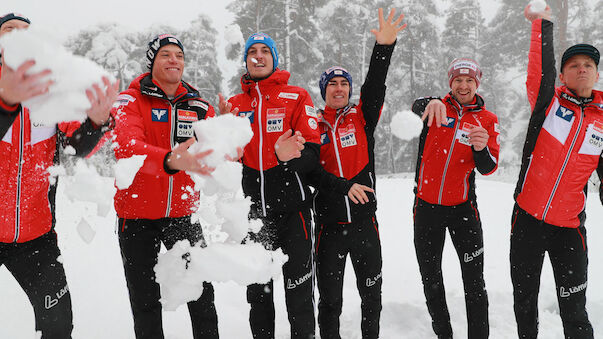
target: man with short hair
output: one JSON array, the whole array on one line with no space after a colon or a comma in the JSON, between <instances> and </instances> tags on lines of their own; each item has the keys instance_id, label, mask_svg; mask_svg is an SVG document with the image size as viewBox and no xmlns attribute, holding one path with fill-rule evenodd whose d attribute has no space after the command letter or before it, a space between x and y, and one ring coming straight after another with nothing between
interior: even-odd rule
<instances>
[{"instance_id":1,"label":"man with short hair","mask_svg":"<svg viewBox=\"0 0 603 339\"><path fill-rule=\"evenodd\" d=\"M483 98L476 93L483 76L478 62L468 58L459 58L452 61L448 70L448 80L451 91L443 99L432 97L420 98L415 101L412 107L413 112L427 119L420 137L415 179L414 228L414 242L428 310L431 316L433 330L439 339L451 339L453 335L446 299L442 271L442 256L447 228L458 256L464 285L468 333L468 339L488 338L489 334L488 301L483 274L484 253L482 226L478 210L475 188L475 169L483 175L490 175L497 169L499 150L498 116L486 109Z\"/></svg>"},{"instance_id":2,"label":"man with short hair","mask_svg":"<svg viewBox=\"0 0 603 339\"><path fill-rule=\"evenodd\" d=\"M185 170L208 176L213 170L201 162L211 151L194 154L189 153L188 149L194 142L193 122L214 116L214 108L199 96L199 92L182 79L185 62L183 45L176 37L167 34L157 36L149 42L146 56L149 72L141 75L132 82L127 90L120 94L114 107L118 118L116 131L118 146L115 150L117 159L128 158L134 155L146 155L144 162L129 188L117 189L114 201L116 211L119 218L119 242L133 315L136 338L163 338L162 319L162 307L160 301L160 287L155 281L154 269L162 241L168 250L179 240L189 240L191 244L204 243L201 225L191 220L191 215L199 206L199 192L194 190L194 182ZM213 285L204 282L204 290L199 299L188 303L194 338L218 338L217 316L215 307Z\"/></svg>"},{"instance_id":3,"label":"man with short hair","mask_svg":"<svg viewBox=\"0 0 603 339\"><path fill-rule=\"evenodd\" d=\"M0 63L0 176L0 191L4 195L0 205L0 265L5 265L26 293L33 307L35 318L35 327L45 339L55 338L60 339L70 338L73 326L71 300L55 232L55 200L57 183L50 183L47 168L58 163L58 149L69 145L74 148L77 156L83 157L90 153L107 130L113 126L109 112L118 90L118 82L112 84L104 77L103 82L107 88L105 92L97 85L86 91L92 107L86 113L88 117L85 122L63 122L50 126L35 124L30 121L29 110L21 105L22 102L47 92L53 81L44 80L51 74L49 70L28 74L35 62L29 59L14 70ZM10 13L0 18L0 37L16 29L27 29L30 23L29 19L20 14Z\"/></svg>"},{"instance_id":4,"label":"man with short hair","mask_svg":"<svg viewBox=\"0 0 603 339\"><path fill-rule=\"evenodd\" d=\"M563 86L555 87L556 70L553 43L553 24L550 20L551 9L547 6L543 12L533 12L528 4L523 14L531 23L531 41L529 55L527 81L527 95L532 110L522 156L522 164L514 197L516 202L512 217L510 259L512 280L514 291L514 306L519 338L536 338L538 334L538 296L544 255L548 252L555 279L560 314L566 338L593 339L593 332L586 309L586 295L588 256L585 223L585 207L588 181L594 170L603 177L603 93L593 89L599 78L598 67L600 53L594 46L585 44L574 45L566 50L562 57L559 78Z\"/></svg>"},{"instance_id":5,"label":"man with short hair","mask_svg":"<svg viewBox=\"0 0 603 339\"><path fill-rule=\"evenodd\" d=\"M251 235L251 239L260 242L268 249L274 250L280 247L289 258L283 267L285 296L291 331L291 338L296 339L314 338L315 327L313 299L311 219L310 211L311 193L307 184L306 174L318 166L319 148L319 138L317 117L310 97L306 90L288 84L289 72L278 69L278 54L274 40L266 34L257 33L250 36L245 45L244 55L247 71L241 78L242 93L236 95L227 102L221 99L220 112L233 110L239 115L248 117L254 134L251 140L244 149L242 187L245 195L251 197L252 205L249 217L261 220L264 224L258 234ZM274 338L274 321L273 284L271 280L268 284L256 284L248 286L247 299L251 305L250 322L253 338Z\"/></svg>"},{"instance_id":6,"label":"man with short hair","mask_svg":"<svg viewBox=\"0 0 603 339\"><path fill-rule=\"evenodd\" d=\"M352 91L352 77L348 71L338 66L330 67L320 76L319 85L326 107L320 111L319 129L321 136L320 168L311 177L316 188L314 208L318 224L316 231L316 268L319 294L318 317L321 339L340 339L340 318L343 300L342 294L346 261L349 253L351 258L361 299L362 320L360 325L363 339L378 338L381 308L382 264L381 246L376 215L377 203L374 191L376 185L374 149L375 145L374 133L378 123L384 103L386 88L385 83L397 35L407 25L401 25L403 14L394 22L394 9L386 20L383 16L383 9L379 8L379 30L372 30L376 40L365 81L361 88L359 105L350 102Z\"/></svg>"}]
</instances>

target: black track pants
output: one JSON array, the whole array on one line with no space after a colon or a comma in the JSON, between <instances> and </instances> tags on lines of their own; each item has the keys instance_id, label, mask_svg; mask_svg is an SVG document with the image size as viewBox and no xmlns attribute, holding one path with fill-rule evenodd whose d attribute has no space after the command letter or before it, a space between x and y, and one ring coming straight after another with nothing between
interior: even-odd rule
<instances>
[{"instance_id":1,"label":"black track pants","mask_svg":"<svg viewBox=\"0 0 603 339\"><path fill-rule=\"evenodd\" d=\"M348 253L349 252L356 277L357 286L361 299L361 310L362 316L361 325L362 339L374 339L379 338L379 323L382 306L381 297L382 275L382 255L377 222L375 216L367 219L345 224L333 223L322 225L317 229L316 243L317 263L317 280L320 297L318 308L318 319L321 339L340 339L340 317L342 310L342 296L345 266Z\"/></svg>"},{"instance_id":2,"label":"black track pants","mask_svg":"<svg viewBox=\"0 0 603 339\"><path fill-rule=\"evenodd\" d=\"M586 301L587 273L588 259L586 230L583 224L577 228L560 227L544 223L530 215L516 205L512 216L511 248L510 253L511 275L514 293L514 310L517 323L519 338L537 338L538 332L538 298L542 268L545 252L548 252L554 275L560 312L566 339L593 339L593 330L589 321L585 305Z\"/></svg>"},{"instance_id":3,"label":"black track pants","mask_svg":"<svg viewBox=\"0 0 603 339\"><path fill-rule=\"evenodd\" d=\"M262 243L267 248L272 250L280 248L290 257L283 267L283 275L286 306L291 329L291 339L305 339L314 338L315 328L313 296L312 255L311 222L309 209L302 212L290 213L277 220L264 220L264 225L258 234L251 237L252 239ZM272 281L267 284L257 284L249 285L247 289L247 299L250 304L250 323L253 339L274 339L275 315L273 297L273 285Z\"/></svg>"},{"instance_id":4,"label":"black track pants","mask_svg":"<svg viewBox=\"0 0 603 339\"><path fill-rule=\"evenodd\" d=\"M137 339L160 339L164 338L162 326L162 307L160 301L160 287L155 281L155 274L153 269L156 264L161 241L169 250L177 241L187 239L193 244L203 240L200 224L191 224L190 216L179 218L165 218L156 220L140 219L119 219L119 240L126 279L128 287L134 322L135 335ZM204 291L199 299L188 303L188 307L193 329L193 335L195 339L218 338L217 316L214 301L214 293L213 286L209 283L204 283Z\"/></svg>"},{"instance_id":5,"label":"black track pants","mask_svg":"<svg viewBox=\"0 0 603 339\"><path fill-rule=\"evenodd\" d=\"M488 300L483 275L483 237L481 223L475 202L468 202L454 206L432 205L416 197L414 209L414 242L425 294L427 307L431 316L434 331L439 338L452 338L452 331L449 314L446 302L441 263L446 231L447 227L459 259L464 287L468 326L468 339L483 339L489 337Z\"/></svg>"},{"instance_id":6,"label":"black track pants","mask_svg":"<svg viewBox=\"0 0 603 339\"><path fill-rule=\"evenodd\" d=\"M50 232L36 239L23 243L0 243L0 265L4 264L20 285L28 297L34 309L36 330L42 332L42 339L64 339L71 338L72 326L72 311L70 294L67 284L63 266L57 259L61 254L57 244L57 237L54 231Z\"/></svg>"}]
</instances>

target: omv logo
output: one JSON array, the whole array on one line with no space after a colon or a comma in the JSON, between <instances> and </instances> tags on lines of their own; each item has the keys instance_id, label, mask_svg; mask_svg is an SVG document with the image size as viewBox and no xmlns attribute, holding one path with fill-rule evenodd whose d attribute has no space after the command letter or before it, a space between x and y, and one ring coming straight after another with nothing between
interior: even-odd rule
<instances>
[{"instance_id":1,"label":"omv logo","mask_svg":"<svg viewBox=\"0 0 603 339\"><path fill-rule=\"evenodd\" d=\"M571 121L574 115L574 111L568 108L561 106L560 105L556 112L556 116L557 116L569 122Z\"/></svg>"}]
</instances>

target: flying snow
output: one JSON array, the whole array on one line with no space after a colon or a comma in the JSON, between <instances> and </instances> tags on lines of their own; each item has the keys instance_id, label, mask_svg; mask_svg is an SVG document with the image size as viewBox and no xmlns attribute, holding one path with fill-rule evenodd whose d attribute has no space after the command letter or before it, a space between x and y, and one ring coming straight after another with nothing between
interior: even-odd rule
<instances>
[{"instance_id":1,"label":"flying snow","mask_svg":"<svg viewBox=\"0 0 603 339\"><path fill-rule=\"evenodd\" d=\"M108 72L93 62L83 57L74 55L66 49L48 33L54 31L50 28L34 25L26 30L15 30L2 36L0 40L0 47L4 49L3 53L5 65L16 70L22 63L28 60L34 60L35 64L28 72L28 74L36 73L47 69L51 70L50 79L54 82L47 93L23 102L23 105L29 108L32 122L52 125L64 121L84 121L86 117L85 111L91 107L85 91L96 82L103 89L107 88L102 84L101 76L106 76L113 82L114 77Z\"/></svg>"},{"instance_id":2,"label":"flying snow","mask_svg":"<svg viewBox=\"0 0 603 339\"><path fill-rule=\"evenodd\" d=\"M547 5L545 1L543 0L532 0L530 3L530 11L534 13L541 12L545 11Z\"/></svg>"},{"instance_id":3,"label":"flying snow","mask_svg":"<svg viewBox=\"0 0 603 339\"><path fill-rule=\"evenodd\" d=\"M423 122L417 115L410 111L401 111L394 115L390 124L391 131L393 135L402 140L410 140L420 135L423 127Z\"/></svg>"}]
</instances>

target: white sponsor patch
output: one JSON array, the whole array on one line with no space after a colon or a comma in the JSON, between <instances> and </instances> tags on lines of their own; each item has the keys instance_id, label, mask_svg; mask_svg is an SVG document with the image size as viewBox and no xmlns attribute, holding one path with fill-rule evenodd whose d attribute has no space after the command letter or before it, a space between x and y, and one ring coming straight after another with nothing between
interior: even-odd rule
<instances>
[{"instance_id":1,"label":"white sponsor patch","mask_svg":"<svg viewBox=\"0 0 603 339\"><path fill-rule=\"evenodd\" d=\"M556 97L554 102L547 113L547 115L543 124L543 129L544 129L562 144L565 144L567 138L569 134L572 127L572 123L574 118L573 114L570 115L565 108L561 107L558 99Z\"/></svg>"},{"instance_id":2,"label":"white sponsor patch","mask_svg":"<svg viewBox=\"0 0 603 339\"><path fill-rule=\"evenodd\" d=\"M469 146L471 146L471 144L469 141L469 134L470 130L476 127L475 125L465 122L462 124L462 128L458 129L456 135L456 139L462 144Z\"/></svg>"},{"instance_id":3,"label":"white sponsor patch","mask_svg":"<svg viewBox=\"0 0 603 339\"><path fill-rule=\"evenodd\" d=\"M55 135L56 133L56 125L52 125L49 127L47 127L42 124L32 124L31 135L31 144L33 145L39 142L49 139Z\"/></svg>"},{"instance_id":4,"label":"white sponsor patch","mask_svg":"<svg viewBox=\"0 0 603 339\"><path fill-rule=\"evenodd\" d=\"M280 108L273 108L267 109L267 119L266 132L270 133L271 132L283 132L283 125L284 119L286 115L286 111L284 107Z\"/></svg>"},{"instance_id":5,"label":"white sponsor patch","mask_svg":"<svg viewBox=\"0 0 603 339\"><path fill-rule=\"evenodd\" d=\"M194 132L193 125L191 122L182 121L178 121L177 124L177 137L182 137L189 138L194 136Z\"/></svg>"},{"instance_id":6,"label":"white sponsor patch","mask_svg":"<svg viewBox=\"0 0 603 339\"><path fill-rule=\"evenodd\" d=\"M499 125L500 124L496 123L494 125L494 130L496 133L500 133L500 130Z\"/></svg>"},{"instance_id":7,"label":"white sponsor patch","mask_svg":"<svg viewBox=\"0 0 603 339\"><path fill-rule=\"evenodd\" d=\"M581 147L578 154L597 155L603 155L603 123L596 120L595 119L594 123L588 125L584 139Z\"/></svg>"},{"instance_id":8,"label":"white sponsor patch","mask_svg":"<svg viewBox=\"0 0 603 339\"><path fill-rule=\"evenodd\" d=\"M460 69L459 73L462 74L469 74L469 69L463 68L464 69Z\"/></svg>"},{"instance_id":9,"label":"white sponsor patch","mask_svg":"<svg viewBox=\"0 0 603 339\"><path fill-rule=\"evenodd\" d=\"M316 130L318 126L317 122L314 118L310 118L309 117L308 122L309 127L313 129L314 130Z\"/></svg>"},{"instance_id":10,"label":"white sponsor patch","mask_svg":"<svg viewBox=\"0 0 603 339\"><path fill-rule=\"evenodd\" d=\"M311 117L314 118L318 118L316 111L316 110L313 106L305 105L305 109L306 115Z\"/></svg>"},{"instance_id":11,"label":"white sponsor patch","mask_svg":"<svg viewBox=\"0 0 603 339\"><path fill-rule=\"evenodd\" d=\"M357 145L357 141L355 135L356 130L354 124L350 124L346 127L344 127L338 128L338 132L341 144L343 148Z\"/></svg>"},{"instance_id":12,"label":"white sponsor patch","mask_svg":"<svg viewBox=\"0 0 603 339\"><path fill-rule=\"evenodd\" d=\"M299 96L299 94L298 93L294 93L280 92L278 96L280 98L295 100L297 100Z\"/></svg>"},{"instance_id":13,"label":"white sponsor patch","mask_svg":"<svg viewBox=\"0 0 603 339\"><path fill-rule=\"evenodd\" d=\"M208 104L205 103L201 101L195 100L189 100L188 103L189 106L198 107L199 107L207 111L209 108Z\"/></svg>"}]
</instances>

